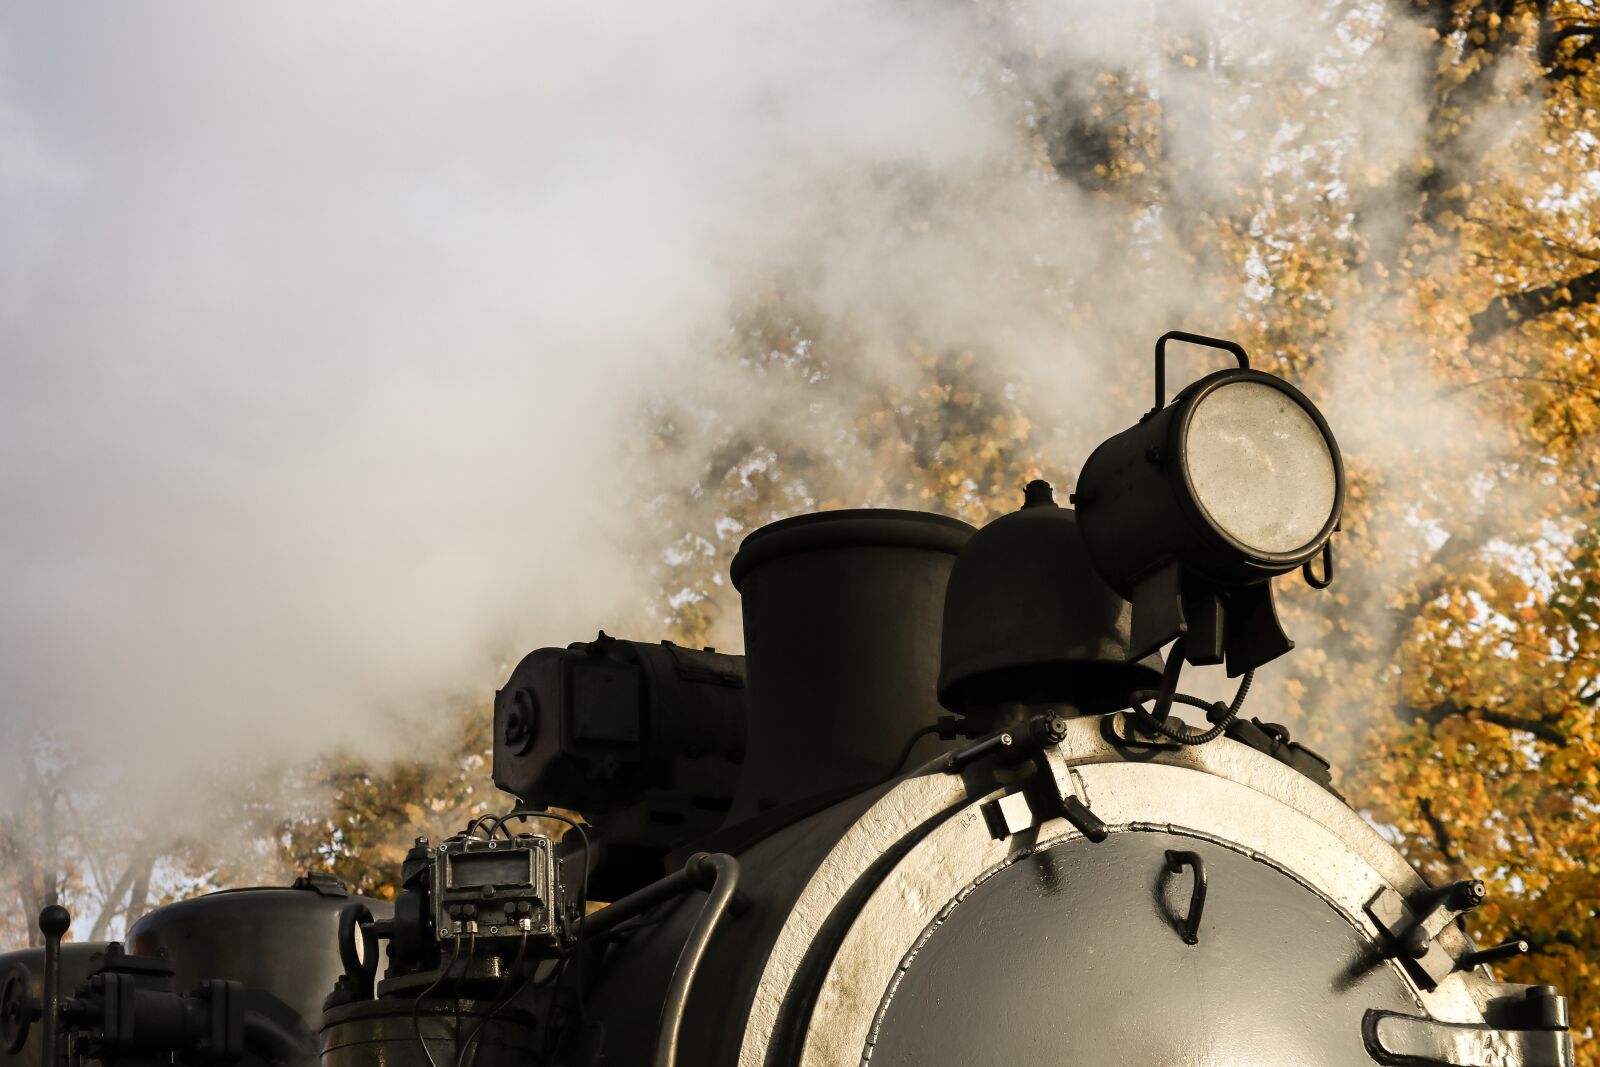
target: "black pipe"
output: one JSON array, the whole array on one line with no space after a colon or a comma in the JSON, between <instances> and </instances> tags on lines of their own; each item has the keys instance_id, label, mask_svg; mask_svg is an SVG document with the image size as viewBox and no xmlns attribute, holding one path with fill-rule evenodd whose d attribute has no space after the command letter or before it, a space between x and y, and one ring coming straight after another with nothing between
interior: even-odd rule
<instances>
[{"instance_id":1,"label":"black pipe","mask_svg":"<svg viewBox=\"0 0 1600 1067\"><path fill-rule=\"evenodd\" d=\"M1514 939L1489 948L1472 952L1458 959L1455 966L1459 970L1469 970L1474 967L1529 954L1532 950L1529 942L1523 939Z\"/></svg>"},{"instance_id":2,"label":"black pipe","mask_svg":"<svg viewBox=\"0 0 1600 1067\"><path fill-rule=\"evenodd\" d=\"M47 905L40 913L37 925L44 936L43 1001L43 1023L40 1058L41 1067L60 1067L61 1004L61 980L60 961L62 940L71 923L70 913L59 904Z\"/></svg>"},{"instance_id":3,"label":"black pipe","mask_svg":"<svg viewBox=\"0 0 1600 1067\"><path fill-rule=\"evenodd\" d=\"M685 866L581 919L576 925L577 936L580 941L591 941L602 936L627 920L644 913L664 901L683 894L697 885L696 876L691 871L697 854L689 859Z\"/></svg>"},{"instance_id":4,"label":"black pipe","mask_svg":"<svg viewBox=\"0 0 1600 1067\"><path fill-rule=\"evenodd\" d=\"M703 880L709 872L712 879L708 897L680 953L662 1008L654 1067L676 1067L679 1035L692 986L711 938L723 916L734 902L740 870L738 862L730 854L700 854L691 855L684 870L697 880Z\"/></svg>"},{"instance_id":5,"label":"black pipe","mask_svg":"<svg viewBox=\"0 0 1600 1067\"><path fill-rule=\"evenodd\" d=\"M317 1058L315 1049L302 1037L261 1012L247 1009L242 1015L243 1045L270 1062L296 1067L312 1063Z\"/></svg>"}]
</instances>

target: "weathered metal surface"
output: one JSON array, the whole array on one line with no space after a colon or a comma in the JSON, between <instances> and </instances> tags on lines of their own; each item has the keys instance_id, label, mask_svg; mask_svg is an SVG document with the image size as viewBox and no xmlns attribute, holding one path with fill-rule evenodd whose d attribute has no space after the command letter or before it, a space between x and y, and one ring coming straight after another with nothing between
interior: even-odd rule
<instances>
[{"instance_id":1,"label":"weathered metal surface","mask_svg":"<svg viewBox=\"0 0 1600 1067\"><path fill-rule=\"evenodd\" d=\"M1154 831L1116 833L1101 845L1073 837L1011 859L958 891L900 963L855 1060L880 1065L1037 1064L1069 1061L1084 1067L1210 1067L1287 1064L1297 1067L1364 1067L1370 1063L1360 1025L1367 1009L1415 1010L1412 989L1397 969L1371 959L1369 942L1315 894L1275 869L1223 846ZM1209 881L1202 937L1192 946L1180 937L1190 904L1189 876L1171 876L1166 853L1176 844L1203 857ZM850 1063L831 1047L811 1062Z\"/></svg>"},{"instance_id":2,"label":"weathered metal surface","mask_svg":"<svg viewBox=\"0 0 1600 1067\"><path fill-rule=\"evenodd\" d=\"M764 1066L789 991L809 951L839 902L858 886L869 870L908 840L915 839L944 814L965 804L970 794L961 776L931 773L903 780L853 823L808 880L798 896L766 958L748 1015L738 1062L743 1067Z\"/></svg>"},{"instance_id":3,"label":"weathered metal surface","mask_svg":"<svg viewBox=\"0 0 1600 1067\"><path fill-rule=\"evenodd\" d=\"M1020 849L1076 833L1063 820L1053 820L1025 830L1013 840L999 840L977 801L1002 799L1007 789L976 798L967 780L931 772L901 782L858 819L801 894L766 961L738 1059L742 1067L767 1067L787 1001L809 1002L812 993L794 987L808 949L844 900L863 896L863 878L883 876L853 916L803 1029L804 1063L852 1062L859 1056L878 1002L900 960L958 888ZM1065 740L1048 756L1059 793L1075 797L1118 831L1156 830L1216 841L1279 869L1321 896L1348 925L1376 943L1380 933L1362 909L1381 886L1412 894L1426 886L1391 846L1337 798L1286 766L1245 746L1223 740L1196 748L1153 752L1146 763L1131 764L1103 738L1094 720L1073 721ZM1413 987L1414 1005L1437 1019L1480 1023L1488 983L1456 973L1429 992ZM1470 950L1465 935L1450 927L1442 932L1438 943L1455 956ZM884 857L914 836L922 840L885 874ZM1028 821L1014 800L1001 813L1000 825Z\"/></svg>"},{"instance_id":4,"label":"weathered metal surface","mask_svg":"<svg viewBox=\"0 0 1600 1067\"><path fill-rule=\"evenodd\" d=\"M1379 937L1362 908L1380 884L1380 876L1327 827L1242 783L1176 766L1108 763L1076 765L1063 789L1076 785L1114 835L1145 832L1211 841L1285 875L1319 898L1370 944ZM932 830L883 881L860 909L816 996L800 1064L815 1065L855 1062L868 1044L872 1020L904 957L958 895L1017 854L1080 837L1064 820L1052 820L1011 841L996 841L974 804ZM1422 1007L1421 993L1392 961L1381 960L1373 965L1392 969L1411 990L1413 1007ZM1307 964L1296 955L1293 965L1256 964L1258 970L1288 973ZM1359 1010L1349 1035L1359 1039ZM1070 909L1061 915L1062 922L1074 921ZM1464 1015L1471 1010L1468 1002L1456 1006ZM1072 971L1063 960L1062 979ZM1281 766L1250 751L1249 756Z\"/></svg>"}]
</instances>

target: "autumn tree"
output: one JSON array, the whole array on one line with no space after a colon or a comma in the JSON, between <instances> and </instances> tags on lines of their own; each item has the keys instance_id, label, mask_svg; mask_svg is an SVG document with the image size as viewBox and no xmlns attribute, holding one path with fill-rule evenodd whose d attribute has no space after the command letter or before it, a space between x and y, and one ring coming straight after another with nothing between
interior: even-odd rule
<instances>
[{"instance_id":1,"label":"autumn tree","mask_svg":"<svg viewBox=\"0 0 1600 1067\"><path fill-rule=\"evenodd\" d=\"M1282 583L1287 620L1299 650L1265 671L1251 706L1337 759L1349 800L1433 879L1472 873L1492 888L1471 924L1481 943L1523 935L1537 952L1499 968L1511 980L1555 982L1571 995L1580 1038L1600 1018L1600 723L1600 454L1594 446L1600 399L1599 121L1600 9L1583 0L1327 0L1296 33L1327 46L1292 64L1246 30L1251 9L1217 3L1211 25L1162 24L1101 63L1041 64L1027 32L975 65L973 82L1012 110L1016 151L956 173L873 174L872 189L898 193L876 222L877 246L913 258L951 217L975 210L1015 255L986 263L980 282L1027 294L1031 331L1076 341L1076 365L1099 360L1092 391L1059 388L1061 367L929 327L930 317L863 321L793 268L753 278L717 354L718 391L664 392L648 407L640 545L652 546L660 635L738 648L736 601L725 575L740 538L765 521L817 507L898 506L939 510L978 523L1016 506L1022 482L1040 474L1067 488L1095 434L1121 428L1144 406L1149 341L1178 326L1240 339L1261 368L1287 375L1324 406L1344 444L1350 488L1332 591ZM454 709L457 741L396 764L341 755L300 771L319 806L284 815L263 802L251 827L259 865L331 869L366 893L390 894L399 859L417 834L439 835L506 801L487 784L488 710L480 699ZM1380 74L1385 54L1410 62L1390 113L1350 116L1351 89ZM1058 223L1093 214L1100 259L1049 244ZM987 0L980 14L1011 32L1022 16L1003 0ZM1600 1064L1600 1044L1580 1040L1580 1062ZM1401 128L1402 152L1373 147ZM1205 320L1157 321L1148 309ZM207 878L246 872L214 863Z\"/></svg>"},{"instance_id":2,"label":"autumn tree","mask_svg":"<svg viewBox=\"0 0 1600 1067\"><path fill-rule=\"evenodd\" d=\"M1028 99L1019 125L1041 177L1066 205L1091 201L1124 224L1131 261L1140 243L1136 222L1157 214L1218 300L1206 328L1242 340L1259 366L1289 376L1328 407L1345 439L1350 495L1337 549L1340 579L1328 594L1282 582L1298 651L1266 672L1254 707L1340 760L1342 789L1429 877L1484 877L1491 900L1472 917L1480 942L1525 936L1536 952L1500 968L1512 980L1555 983L1572 996L1579 1036L1600 1019L1600 726L1600 515L1600 454L1594 446L1600 395L1600 234L1596 234L1600 10L1586 1L1327 4L1325 30L1362 40L1322 83L1284 84L1260 58L1230 52L1225 37L1168 34L1153 42L1168 63L1202 68L1237 99L1270 91L1287 136L1254 170L1188 188L1171 155L1172 106L1139 71L1114 67L1050 87L997 76ZM1021 484L1036 473L1067 482L1084 454L1046 428L1073 414L1038 403L1039 374L993 350L941 348L910 332L898 340L894 375L862 376L864 338L778 284L753 301L724 345L732 396L777 396L803 419L749 418L751 402L659 405L654 449L682 463L682 490L655 496L653 532L671 546L659 561L662 618L696 640L731 638L736 604L722 576L740 538L763 521L811 508L872 505L933 508L977 522L1014 507ZM1414 78L1417 135L1392 166L1366 169L1323 116L1329 84L1362 76L1362 51L1387 38L1420 59ZM1025 278L1057 287L1064 331L1095 331L1119 357L1134 347L1131 331L1071 278ZM1111 375L1100 400L1136 415L1143 383ZM1222 141L1236 119L1224 107L1208 116ZM1196 323L1141 324L1139 351L1162 329ZM1600 1064L1600 1047L1582 1041L1579 1061Z\"/></svg>"}]
</instances>

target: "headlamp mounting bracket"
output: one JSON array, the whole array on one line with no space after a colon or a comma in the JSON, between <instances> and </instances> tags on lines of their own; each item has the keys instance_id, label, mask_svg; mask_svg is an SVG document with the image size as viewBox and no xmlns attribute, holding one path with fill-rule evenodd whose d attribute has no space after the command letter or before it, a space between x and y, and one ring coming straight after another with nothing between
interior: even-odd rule
<instances>
[{"instance_id":1,"label":"headlamp mounting bracket","mask_svg":"<svg viewBox=\"0 0 1600 1067\"><path fill-rule=\"evenodd\" d=\"M1183 570L1176 560L1169 560L1134 583L1132 597L1130 659L1143 658L1180 636L1184 638L1184 659L1196 666L1226 663L1229 677L1237 677L1292 650L1295 644L1285 632L1277 614L1270 582L1238 587L1222 586Z\"/></svg>"}]
</instances>

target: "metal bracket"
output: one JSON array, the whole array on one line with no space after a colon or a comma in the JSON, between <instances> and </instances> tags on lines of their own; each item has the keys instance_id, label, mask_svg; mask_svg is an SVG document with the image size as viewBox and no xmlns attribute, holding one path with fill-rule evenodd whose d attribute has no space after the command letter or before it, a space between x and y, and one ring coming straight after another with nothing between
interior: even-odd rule
<instances>
[{"instance_id":1,"label":"metal bracket","mask_svg":"<svg viewBox=\"0 0 1600 1067\"><path fill-rule=\"evenodd\" d=\"M1436 1065L1443 1067L1495 1067L1506 1063L1523 1067L1574 1067L1572 1036L1564 1030L1499 1030L1484 1026L1440 1022L1431 1018L1407 1016L1385 1011L1370 1010L1363 1021L1364 1039L1375 1059L1381 1064Z\"/></svg>"},{"instance_id":2,"label":"metal bracket","mask_svg":"<svg viewBox=\"0 0 1600 1067\"><path fill-rule=\"evenodd\" d=\"M982 809L992 835L1001 840L1055 816L1063 817L1091 842L1098 843L1105 840L1109 833L1107 826L1091 809L1087 801L1087 794L1072 767L1066 763L1059 749L1052 743L1034 751L1040 772L1027 788L987 803Z\"/></svg>"},{"instance_id":3,"label":"metal bracket","mask_svg":"<svg viewBox=\"0 0 1600 1067\"><path fill-rule=\"evenodd\" d=\"M1091 842L1098 843L1106 839L1109 832L1105 824L1090 808L1087 802L1087 794L1073 769L1066 764L1059 750L1052 745L1035 752L1035 758L1039 765L1039 774L1029 787L985 804L982 809L992 834L998 841L1030 828L1051 817L1062 816ZM1063 789L1063 781L1072 783L1070 787Z\"/></svg>"},{"instance_id":4,"label":"metal bracket","mask_svg":"<svg viewBox=\"0 0 1600 1067\"><path fill-rule=\"evenodd\" d=\"M1366 905L1367 913L1390 940L1395 955L1404 961L1415 977L1429 989L1434 988L1458 967L1455 957L1437 942L1438 934L1458 917L1483 901L1484 889L1482 881L1470 880L1430 889L1409 903L1390 887L1383 887Z\"/></svg>"}]
</instances>

